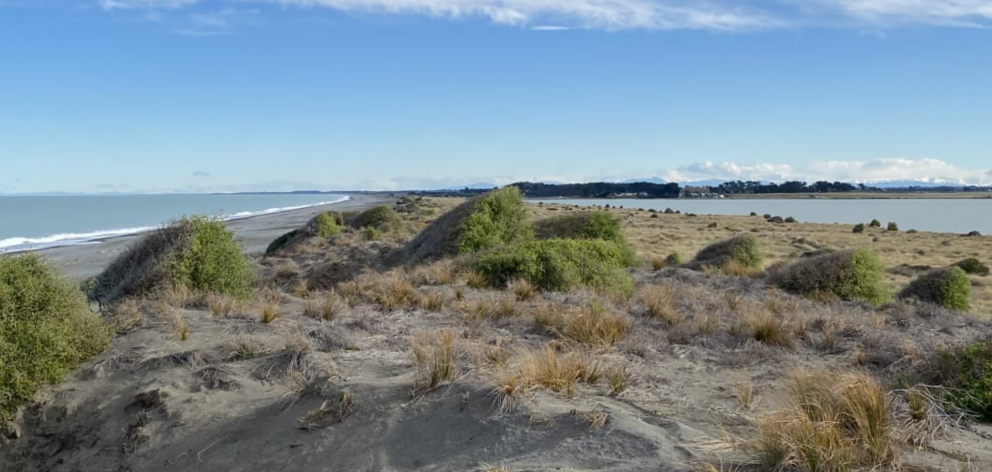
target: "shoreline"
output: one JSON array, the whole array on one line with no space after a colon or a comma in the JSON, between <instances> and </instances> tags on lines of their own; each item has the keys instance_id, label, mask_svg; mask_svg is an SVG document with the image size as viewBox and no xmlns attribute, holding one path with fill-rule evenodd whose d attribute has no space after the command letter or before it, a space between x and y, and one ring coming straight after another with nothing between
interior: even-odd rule
<instances>
[{"instance_id":1,"label":"shoreline","mask_svg":"<svg viewBox=\"0 0 992 472\"><path fill-rule=\"evenodd\" d=\"M249 254L264 251L269 243L284 233L301 226L318 213L331 210L342 211L360 211L379 205L388 204L394 201L393 197L350 194L339 194L350 198L344 201L279 212L255 215L227 220L226 224L244 244L245 250ZM82 279L96 275L131 244L146 235L147 231L123 235L112 236L87 243L46 248L33 251L46 257L53 262L68 276Z\"/></svg>"}]
</instances>

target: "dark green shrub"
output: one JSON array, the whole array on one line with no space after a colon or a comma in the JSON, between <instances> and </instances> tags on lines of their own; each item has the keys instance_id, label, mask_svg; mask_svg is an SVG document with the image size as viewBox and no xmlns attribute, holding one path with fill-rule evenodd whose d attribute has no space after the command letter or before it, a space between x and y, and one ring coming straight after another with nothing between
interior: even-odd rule
<instances>
[{"instance_id":1,"label":"dark green shrub","mask_svg":"<svg viewBox=\"0 0 992 472\"><path fill-rule=\"evenodd\" d=\"M874 219L869 223L869 227L881 227L881 223L878 219Z\"/></svg>"},{"instance_id":2,"label":"dark green shrub","mask_svg":"<svg viewBox=\"0 0 992 472\"><path fill-rule=\"evenodd\" d=\"M899 231L899 228L896 222L889 222L887 226L887 231Z\"/></svg>"},{"instance_id":3,"label":"dark green shrub","mask_svg":"<svg viewBox=\"0 0 992 472\"><path fill-rule=\"evenodd\" d=\"M940 349L925 367L923 382L947 387L943 399L953 405L976 415L984 421L992 421L992 338L951 348Z\"/></svg>"},{"instance_id":4,"label":"dark green shrub","mask_svg":"<svg viewBox=\"0 0 992 472\"><path fill-rule=\"evenodd\" d=\"M237 297L249 296L255 277L253 267L242 251L242 247L222 221L202 216L193 216L174 221L146 236L131 246L108 266L96 279L90 293L91 297L105 303L111 303L127 296L147 294L158 287L171 284L185 287L194 291L223 293Z\"/></svg>"},{"instance_id":5,"label":"dark green shrub","mask_svg":"<svg viewBox=\"0 0 992 472\"><path fill-rule=\"evenodd\" d=\"M853 227L853 233L859 234L864 233L865 229L865 225L862 223L863 224L858 224Z\"/></svg>"},{"instance_id":6,"label":"dark green shrub","mask_svg":"<svg viewBox=\"0 0 992 472\"><path fill-rule=\"evenodd\" d=\"M271 256L276 254L280 250L290 244L290 242L295 240L303 232L298 229L297 230L293 230L282 235L271 243L270 243L265 252L266 256Z\"/></svg>"},{"instance_id":7,"label":"dark green shrub","mask_svg":"<svg viewBox=\"0 0 992 472\"><path fill-rule=\"evenodd\" d=\"M353 216L348 221L349 226L358 229L369 227L374 228L383 233L393 233L402 231L403 227L403 220L396 211L389 207L383 206L378 206Z\"/></svg>"},{"instance_id":8,"label":"dark green shrub","mask_svg":"<svg viewBox=\"0 0 992 472\"><path fill-rule=\"evenodd\" d=\"M0 256L0 421L9 418L23 402L29 401L42 385L59 381L72 368L101 352L109 340L110 333L97 316L91 312L85 296L75 283L61 276L53 266L37 255Z\"/></svg>"},{"instance_id":9,"label":"dark green shrub","mask_svg":"<svg viewBox=\"0 0 992 472\"><path fill-rule=\"evenodd\" d=\"M757 238L752 235L738 235L726 240L711 244L700 251L696 256L687 266L691 269L697 270L707 266L718 268L722 268L732 261L746 267L753 268L760 267L763 259Z\"/></svg>"},{"instance_id":10,"label":"dark green shrub","mask_svg":"<svg viewBox=\"0 0 992 472\"><path fill-rule=\"evenodd\" d=\"M604 240L584 240L552 239L495 248L477 254L468 262L471 268L484 276L493 287L503 287L513 280L522 278L547 291L565 291L578 286L585 286L599 291L629 294L633 289L632 279L623 269L635 263L633 253L628 247Z\"/></svg>"},{"instance_id":11,"label":"dark green shrub","mask_svg":"<svg viewBox=\"0 0 992 472\"><path fill-rule=\"evenodd\" d=\"M919 277L910 283L900 294L901 299L913 299L934 304L959 311L970 311L970 297L971 285L966 273L959 267L953 266L949 268L935 269Z\"/></svg>"},{"instance_id":12,"label":"dark green shrub","mask_svg":"<svg viewBox=\"0 0 992 472\"><path fill-rule=\"evenodd\" d=\"M790 216L784 219L785 223L798 223L798 221L793 217Z\"/></svg>"},{"instance_id":13,"label":"dark green shrub","mask_svg":"<svg viewBox=\"0 0 992 472\"><path fill-rule=\"evenodd\" d=\"M852 301L859 300L879 305L890 300L891 296L883 281L883 265L874 253L863 249L832 252L802 259L775 271L771 278L773 284L788 292L817 299L830 298Z\"/></svg>"},{"instance_id":14,"label":"dark green shrub","mask_svg":"<svg viewBox=\"0 0 992 472\"><path fill-rule=\"evenodd\" d=\"M541 220L535 223L535 236L539 239L600 239L624 244L625 240L623 236L619 219L609 213L600 211L593 211L559 216Z\"/></svg>"},{"instance_id":15,"label":"dark green shrub","mask_svg":"<svg viewBox=\"0 0 992 472\"><path fill-rule=\"evenodd\" d=\"M960 267L965 273L973 275L986 276L990 274L990 268L976 258L969 258L958 262L954 265Z\"/></svg>"},{"instance_id":16,"label":"dark green shrub","mask_svg":"<svg viewBox=\"0 0 992 472\"><path fill-rule=\"evenodd\" d=\"M272 242L266 249L266 256L272 256L277 254L281 250L290 248L310 238L318 237L323 238L327 238L338 235L342 232L346 219L344 214L334 211L328 211L317 215L300 228L291 231L284 234Z\"/></svg>"},{"instance_id":17,"label":"dark green shrub","mask_svg":"<svg viewBox=\"0 0 992 472\"><path fill-rule=\"evenodd\" d=\"M463 253L469 253L504 245L523 243L533 239L533 228L529 222L524 201L517 187L505 187L468 201L443 215L422 231L395 257L393 262L418 263L428 260L435 260Z\"/></svg>"},{"instance_id":18,"label":"dark green shrub","mask_svg":"<svg viewBox=\"0 0 992 472\"><path fill-rule=\"evenodd\" d=\"M681 265L683 263L681 255L677 252L673 252L665 258L664 262L666 267L670 267L677 266Z\"/></svg>"}]
</instances>

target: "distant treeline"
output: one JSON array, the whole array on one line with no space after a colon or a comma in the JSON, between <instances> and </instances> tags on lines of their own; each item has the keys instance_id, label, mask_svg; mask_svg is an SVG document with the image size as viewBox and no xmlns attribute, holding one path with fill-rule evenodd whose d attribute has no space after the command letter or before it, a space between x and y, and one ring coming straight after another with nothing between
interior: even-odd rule
<instances>
[{"instance_id":1,"label":"distant treeline","mask_svg":"<svg viewBox=\"0 0 992 472\"><path fill-rule=\"evenodd\" d=\"M867 187L863 184L855 185L849 183L820 181L810 184L800 181L788 181L780 184L772 183L764 183L757 181L731 181L710 188L713 193L724 194L763 194L786 193L821 193L861 191L880 191L876 188Z\"/></svg>"},{"instance_id":2,"label":"distant treeline","mask_svg":"<svg viewBox=\"0 0 992 472\"><path fill-rule=\"evenodd\" d=\"M551 198L558 197L581 198L602 198L619 197L642 198L677 198L680 194L680 186L676 183L659 184L645 182L623 183L615 183L601 182L574 184L552 184L519 182L511 185L519 188L524 197L533 198Z\"/></svg>"}]
</instances>

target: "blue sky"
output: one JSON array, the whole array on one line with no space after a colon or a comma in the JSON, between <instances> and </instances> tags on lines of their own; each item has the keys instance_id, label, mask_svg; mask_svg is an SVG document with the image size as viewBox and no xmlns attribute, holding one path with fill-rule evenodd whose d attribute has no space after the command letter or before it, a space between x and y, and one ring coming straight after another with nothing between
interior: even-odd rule
<instances>
[{"instance_id":1,"label":"blue sky","mask_svg":"<svg viewBox=\"0 0 992 472\"><path fill-rule=\"evenodd\" d=\"M575 181L655 176L673 180L724 178L878 181L896 178L992 184L992 0L763 0L757 1L603 0L0 0L0 192L197 191L436 187L481 182L505 183L519 179Z\"/></svg>"}]
</instances>

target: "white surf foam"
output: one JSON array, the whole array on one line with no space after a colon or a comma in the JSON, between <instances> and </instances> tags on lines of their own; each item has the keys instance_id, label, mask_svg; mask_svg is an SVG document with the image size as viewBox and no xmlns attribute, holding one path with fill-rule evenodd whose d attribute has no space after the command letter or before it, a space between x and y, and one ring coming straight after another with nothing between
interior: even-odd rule
<instances>
[{"instance_id":1,"label":"white surf foam","mask_svg":"<svg viewBox=\"0 0 992 472\"><path fill-rule=\"evenodd\" d=\"M105 239L136 234L153 230L160 226L138 227L80 233L65 233L33 238L23 237L14 237L0 240L0 253L9 253L43 249L55 247L89 244L94 244ZM245 211L222 217L225 221L236 220L265 215L348 201L350 197L344 196L335 200L304 205L272 208L256 211Z\"/></svg>"}]
</instances>

